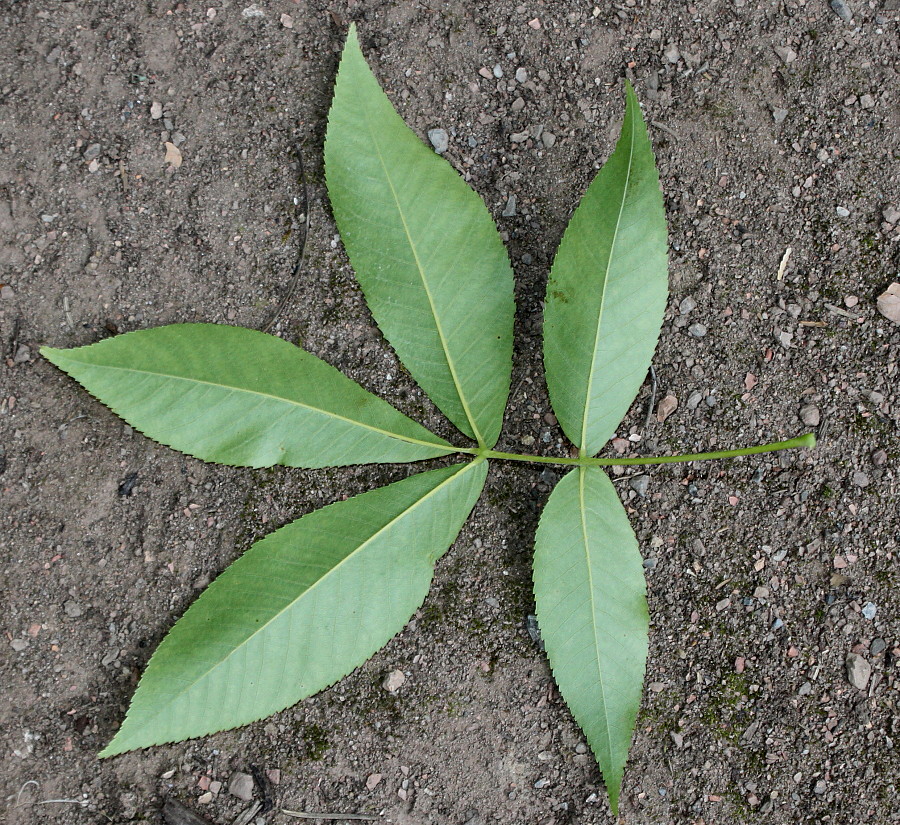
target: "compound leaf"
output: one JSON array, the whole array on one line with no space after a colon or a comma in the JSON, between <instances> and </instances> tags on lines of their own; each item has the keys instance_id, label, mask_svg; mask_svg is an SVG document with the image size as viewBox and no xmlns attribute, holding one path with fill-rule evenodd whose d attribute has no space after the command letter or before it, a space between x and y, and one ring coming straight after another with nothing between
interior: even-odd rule
<instances>
[{"instance_id":1,"label":"compound leaf","mask_svg":"<svg viewBox=\"0 0 900 825\"><path fill-rule=\"evenodd\" d=\"M642 563L637 542L617 493L605 473L599 467L580 467L564 477L551 494L538 525L534 563L534 588L538 621L557 686L583 731L603 773L613 812L617 812L618 796L640 700L647 651L648 619Z\"/></svg>"},{"instance_id":2,"label":"compound leaf","mask_svg":"<svg viewBox=\"0 0 900 825\"><path fill-rule=\"evenodd\" d=\"M614 152L588 188L568 226L553 263L546 294L544 330L544 360L550 398L561 427L583 455L592 456L601 450L627 411L647 373L658 338L667 296L666 220L652 149L634 91L627 83L627 106L621 134Z\"/></svg>"},{"instance_id":3,"label":"compound leaf","mask_svg":"<svg viewBox=\"0 0 900 825\"><path fill-rule=\"evenodd\" d=\"M250 723L285 708L329 686L360 665L399 632L427 595L435 562L452 543L478 497L485 481L487 462L480 460L426 472L309 513L261 540L217 578L170 631L149 662L122 727L101 756L202 735Z\"/></svg>"},{"instance_id":4,"label":"compound leaf","mask_svg":"<svg viewBox=\"0 0 900 825\"><path fill-rule=\"evenodd\" d=\"M447 162L422 143L395 111L365 61L354 29L351 25L338 72L325 145L326 178L333 211L344 244L375 320L407 369L435 403L460 430L483 446L492 447L499 435L510 382L514 306L512 271L501 238L483 202Z\"/></svg>"},{"instance_id":5,"label":"compound leaf","mask_svg":"<svg viewBox=\"0 0 900 825\"><path fill-rule=\"evenodd\" d=\"M40 352L138 430L161 443L209 462L256 467L282 465L311 468L378 462L406 462L453 453L453 447L313 355L281 339L245 328L208 324L179 324L125 334L70 351L44 347Z\"/></svg>"}]
</instances>

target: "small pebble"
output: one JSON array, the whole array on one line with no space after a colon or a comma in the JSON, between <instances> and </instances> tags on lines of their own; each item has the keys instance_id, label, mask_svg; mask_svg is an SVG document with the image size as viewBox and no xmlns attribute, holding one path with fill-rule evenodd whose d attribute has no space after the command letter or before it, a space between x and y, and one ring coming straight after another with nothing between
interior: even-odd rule
<instances>
[{"instance_id":1,"label":"small pebble","mask_svg":"<svg viewBox=\"0 0 900 825\"><path fill-rule=\"evenodd\" d=\"M877 607L872 601L868 602L862 607L861 612L864 617L870 621L874 619L877 612Z\"/></svg>"},{"instance_id":2,"label":"small pebble","mask_svg":"<svg viewBox=\"0 0 900 825\"><path fill-rule=\"evenodd\" d=\"M831 8L840 18L844 23L850 23L853 17L853 12L845 1L846 0L830 0L829 4Z\"/></svg>"},{"instance_id":3,"label":"small pebble","mask_svg":"<svg viewBox=\"0 0 900 825\"><path fill-rule=\"evenodd\" d=\"M772 113L773 119L776 124L780 124L784 122L788 114L789 113L787 109L779 108L772 108Z\"/></svg>"},{"instance_id":4,"label":"small pebble","mask_svg":"<svg viewBox=\"0 0 900 825\"><path fill-rule=\"evenodd\" d=\"M900 283L894 282L887 286L887 289L877 297L877 308L880 314L894 323L900 325Z\"/></svg>"},{"instance_id":5,"label":"small pebble","mask_svg":"<svg viewBox=\"0 0 900 825\"><path fill-rule=\"evenodd\" d=\"M846 218L850 216L850 211L846 208L842 206L837 206L835 210L836 214L840 217Z\"/></svg>"},{"instance_id":6,"label":"small pebble","mask_svg":"<svg viewBox=\"0 0 900 825\"><path fill-rule=\"evenodd\" d=\"M242 772L236 771L230 776L228 789L230 794L245 801L249 801L253 800L254 782L252 776Z\"/></svg>"},{"instance_id":7,"label":"small pebble","mask_svg":"<svg viewBox=\"0 0 900 825\"><path fill-rule=\"evenodd\" d=\"M556 136L554 133L547 131L543 131L541 137L541 139L544 144L546 148L552 148L556 141Z\"/></svg>"},{"instance_id":8,"label":"small pebble","mask_svg":"<svg viewBox=\"0 0 900 825\"><path fill-rule=\"evenodd\" d=\"M89 145L83 154L83 158L88 161L98 158L101 152L101 147L99 143Z\"/></svg>"},{"instance_id":9,"label":"small pebble","mask_svg":"<svg viewBox=\"0 0 900 825\"><path fill-rule=\"evenodd\" d=\"M492 70L493 76L498 79L503 78L503 72L502 68L499 63L495 65Z\"/></svg>"},{"instance_id":10,"label":"small pebble","mask_svg":"<svg viewBox=\"0 0 900 825\"><path fill-rule=\"evenodd\" d=\"M445 129L436 128L428 131L427 136L437 154L443 154L449 149L449 136Z\"/></svg>"},{"instance_id":11,"label":"small pebble","mask_svg":"<svg viewBox=\"0 0 900 825\"><path fill-rule=\"evenodd\" d=\"M827 789L827 785L825 781L820 779L816 782L813 790L816 795L823 795Z\"/></svg>"},{"instance_id":12,"label":"small pebble","mask_svg":"<svg viewBox=\"0 0 900 825\"><path fill-rule=\"evenodd\" d=\"M527 70L520 66L515 73L515 78L518 83L524 84L528 79L528 74Z\"/></svg>"},{"instance_id":13,"label":"small pebble","mask_svg":"<svg viewBox=\"0 0 900 825\"><path fill-rule=\"evenodd\" d=\"M503 217L511 217L516 215L517 199L516 194L511 194L509 197L505 206L501 213Z\"/></svg>"},{"instance_id":14,"label":"small pebble","mask_svg":"<svg viewBox=\"0 0 900 825\"><path fill-rule=\"evenodd\" d=\"M883 217L886 222L893 225L900 222L900 210L899 210L893 206L888 206L883 209L882 214Z\"/></svg>"},{"instance_id":15,"label":"small pebble","mask_svg":"<svg viewBox=\"0 0 900 825\"><path fill-rule=\"evenodd\" d=\"M285 28L292 29L294 24L293 18L289 14L283 13L280 17L280 22Z\"/></svg>"},{"instance_id":16,"label":"small pebble","mask_svg":"<svg viewBox=\"0 0 900 825\"><path fill-rule=\"evenodd\" d=\"M707 333L707 328L704 324L700 323L695 323L689 327L689 333L694 337L699 339L704 337Z\"/></svg>"},{"instance_id":17,"label":"small pebble","mask_svg":"<svg viewBox=\"0 0 900 825\"><path fill-rule=\"evenodd\" d=\"M675 44L671 44L664 52L664 55L668 62L674 64L678 62L680 58L680 52L678 48Z\"/></svg>"},{"instance_id":18,"label":"small pebble","mask_svg":"<svg viewBox=\"0 0 900 825\"><path fill-rule=\"evenodd\" d=\"M864 109L871 109L875 107L876 103L874 97L870 94L864 94L859 98L860 106Z\"/></svg>"},{"instance_id":19,"label":"small pebble","mask_svg":"<svg viewBox=\"0 0 900 825\"><path fill-rule=\"evenodd\" d=\"M650 479L649 475L640 475L631 479L629 483L630 487L642 498L646 497L649 487Z\"/></svg>"},{"instance_id":20,"label":"small pebble","mask_svg":"<svg viewBox=\"0 0 900 825\"><path fill-rule=\"evenodd\" d=\"M679 304L679 312L682 316L687 314L697 307L697 302L690 296L686 296Z\"/></svg>"},{"instance_id":21,"label":"small pebble","mask_svg":"<svg viewBox=\"0 0 900 825\"><path fill-rule=\"evenodd\" d=\"M656 414L658 424L666 421L678 407L678 400L676 396L672 394L668 394L658 403Z\"/></svg>"},{"instance_id":22,"label":"small pebble","mask_svg":"<svg viewBox=\"0 0 900 825\"><path fill-rule=\"evenodd\" d=\"M206 791L197 798L197 802L200 804L208 804L213 800L213 795L211 791Z\"/></svg>"},{"instance_id":23,"label":"small pebble","mask_svg":"<svg viewBox=\"0 0 900 825\"><path fill-rule=\"evenodd\" d=\"M389 672L382 681L382 688L390 693L396 693L406 681L406 677L403 671L395 669Z\"/></svg>"},{"instance_id":24,"label":"small pebble","mask_svg":"<svg viewBox=\"0 0 900 825\"><path fill-rule=\"evenodd\" d=\"M384 776L380 773L374 773L369 775L365 783L366 789L370 791L374 789L381 781Z\"/></svg>"},{"instance_id":25,"label":"small pebble","mask_svg":"<svg viewBox=\"0 0 900 825\"><path fill-rule=\"evenodd\" d=\"M874 656L879 656L885 651L887 646L885 640L877 636L870 644L870 654Z\"/></svg>"},{"instance_id":26,"label":"small pebble","mask_svg":"<svg viewBox=\"0 0 900 825\"><path fill-rule=\"evenodd\" d=\"M17 638L10 641L10 645L14 651L19 652L23 651L28 647L29 643L27 639L21 639Z\"/></svg>"},{"instance_id":27,"label":"small pebble","mask_svg":"<svg viewBox=\"0 0 900 825\"><path fill-rule=\"evenodd\" d=\"M158 101L154 101L151 103L150 112L151 118L154 120L158 120L162 118L163 114L163 109L162 104Z\"/></svg>"},{"instance_id":28,"label":"small pebble","mask_svg":"<svg viewBox=\"0 0 900 825\"><path fill-rule=\"evenodd\" d=\"M797 54L791 47L777 46L773 48L778 56L785 64L789 64L793 62L797 59Z\"/></svg>"},{"instance_id":29,"label":"small pebble","mask_svg":"<svg viewBox=\"0 0 900 825\"><path fill-rule=\"evenodd\" d=\"M885 464L887 460L887 455L886 450L880 449L872 453L871 459L875 466L881 466Z\"/></svg>"},{"instance_id":30,"label":"small pebble","mask_svg":"<svg viewBox=\"0 0 900 825\"><path fill-rule=\"evenodd\" d=\"M703 398L702 393L698 391L694 391L688 398L687 405L689 409L694 410L698 407L701 402Z\"/></svg>"},{"instance_id":31,"label":"small pebble","mask_svg":"<svg viewBox=\"0 0 900 825\"><path fill-rule=\"evenodd\" d=\"M852 480L855 485L861 488L865 488L870 484L870 480L867 474L860 471L855 471L852 476Z\"/></svg>"},{"instance_id":32,"label":"small pebble","mask_svg":"<svg viewBox=\"0 0 900 825\"><path fill-rule=\"evenodd\" d=\"M12 287L4 283L0 288L0 299L6 300L10 300L15 297L15 293Z\"/></svg>"},{"instance_id":33,"label":"small pebble","mask_svg":"<svg viewBox=\"0 0 900 825\"><path fill-rule=\"evenodd\" d=\"M83 613L83 609L78 603L72 600L69 600L64 603L64 612L71 618L79 618Z\"/></svg>"},{"instance_id":34,"label":"small pebble","mask_svg":"<svg viewBox=\"0 0 900 825\"><path fill-rule=\"evenodd\" d=\"M859 690L864 690L867 686L871 675L872 669L868 661L858 654L854 653L850 653L846 659L846 664L847 678L850 684Z\"/></svg>"},{"instance_id":35,"label":"small pebble","mask_svg":"<svg viewBox=\"0 0 900 825\"><path fill-rule=\"evenodd\" d=\"M799 414L801 421L808 426L815 427L819 425L821 418L820 409L815 405L807 405L802 407Z\"/></svg>"}]
</instances>

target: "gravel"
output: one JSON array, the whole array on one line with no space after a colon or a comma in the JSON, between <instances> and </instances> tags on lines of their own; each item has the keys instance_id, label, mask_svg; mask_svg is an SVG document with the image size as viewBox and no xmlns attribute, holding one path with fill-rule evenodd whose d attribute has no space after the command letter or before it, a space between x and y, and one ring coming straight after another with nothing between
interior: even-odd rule
<instances>
[{"instance_id":1,"label":"gravel","mask_svg":"<svg viewBox=\"0 0 900 825\"><path fill-rule=\"evenodd\" d=\"M688 328L689 333L694 337L699 339L705 337L708 331L707 326L699 322L692 325Z\"/></svg>"},{"instance_id":2,"label":"gravel","mask_svg":"<svg viewBox=\"0 0 900 825\"><path fill-rule=\"evenodd\" d=\"M228 786L228 790L231 795L245 801L252 801L254 793L254 781L252 776L244 772L236 771L230 775Z\"/></svg>"},{"instance_id":3,"label":"gravel","mask_svg":"<svg viewBox=\"0 0 900 825\"><path fill-rule=\"evenodd\" d=\"M406 676L402 670L395 669L387 673L381 684L383 689L390 693L396 693L406 683Z\"/></svg>"},{"instance_id":4,"label":"gravel","mask_svg":"<svg viewBox=\"0 0 900 825\"><path fill-rule=\"evenodd\" d=\"M449 149L449 136L446 130L439 128L435 128L428 131L427 136L437 154L443 154Z\"/></svg>"},{"instance_id":5,"label":"gravel","mask_svg":"<svg viewBox=\"0 0 900 825\"><path fill-rule=\"evenodd\" d=\"M678 308L681 315L686 315L695 309L697 305L696 301L691 296L687 296L680 301Z\"/></svg>"},{"instance_id":6,"label":"gravel","mask_svg":"<svg viewBox=\"0 0 900 825\"><path fill-rule=\"evenodd\" d=\"M805 405L800 410L799 417L804 424L810 427L816 427L819 425L821 418L821 414L819 408L815 405Z\"/></svg>"},{"instance_id":7,"label":"gravel","mask_svg":"<svg viewBox=\"0 0 900 825\"><path fill-rule=\"evenodd\" d=\"M642 498L646 497L649 489L650 480L650 476L643 474L630 479L629 486Z\"/></svg>"},{"instance_id":8,"label":"gravel","mask_svg":"<svg viewBox=\"0 0 900 825\"><path fill-rule=\"evenodd\" d=\"M846 23L850 23L853 18L853 13L849 5L843 0L830 0L829 4L832 10L837 14L840 19Z\"/></svg>"},{"instance_id":9,"label":"gravel","mask_svg":"<svg viewBox=\"0 0 900 825\"><path fill-rule=\"evenodd\" d=\"M847 678L850 684L859 690L865 690L868 684L872 671L871 665L865 658L858 654L854 653L849 653L846 659L846 666Z\"/></svg>"}]
</instances>

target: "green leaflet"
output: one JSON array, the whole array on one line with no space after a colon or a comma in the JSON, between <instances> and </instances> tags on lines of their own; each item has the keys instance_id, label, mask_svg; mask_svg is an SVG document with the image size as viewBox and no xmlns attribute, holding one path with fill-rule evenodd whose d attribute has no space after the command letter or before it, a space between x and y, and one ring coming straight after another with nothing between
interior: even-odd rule
<instances>
[{"instance_id":1,"label":"green leaflet","mask_svg":"<svg viewBox=\"0 0 900 825\"><path fill-rule=\"evenodd\" d=\"M557 685L586 737L603 773L613 813L617 814L618 796L641 696L647 647L648 618L642 562L637 543L626 513L611 482L599 467L579 467L563 477L550 496L538 526L534 562L534 588L539 625Z\"/></svg>"},{"instance_id":2,"label":"green leaflet","mask_svg":"<svg viewBox=\"0 0 900 825\"><path fill-rule=\"evenodd\" d=\"M482 446L493 447L499 434L510 383L514 305L512 272L502 241L484 204L448 163L427 147L399 118L365 61L352 25L338 70L325 147L326 180L333 210L344 244L377 324L413 377L454 424Z\"/></svg>"},{"instance_id":3,"label":"green leaflet","mask_svg":"<svg viewBox=\"0 0 900 825\"><path fill-rule=\"evenodd\" d=\"M666 220L653 154L634 91L628 83L626 112L617 148L586 191L569 224L556 255L547 286L544 328L544 357L549 395L560 426L583 456L593 456L602 449L629 408L646 375L658 338L667 296Z\"/></svg>"},{"instance_id":4,"label":"green leaflet","mask_svg":"<svg viewBox=\"0 0 900 825\"><path fill-rule=\"evenodd\" d=\"M481 492L486 475L486 461L477 461L422 473L313 512L265 537L234 563L193 604L160 645L146 668L122 727L101 757L243 725L278 711L329 686L361 664L398 633L427 596L435 562L451 545Z\"/></svg>"},{"instance_id":5,"label":"green leaflet","mask_svg":"<svg viewBox=\"0 0 900 825\"><path fill-rule=\"evenodd\" d=\"M43 347L41 353L142 433L159 442L206 461L254 467L281 465L312 468L378 462L414 461L455 452L453 447L316 357L276 337L243 328L206 324L182 324L129 333L69 351Z\"/></svg>"}]
</instances>

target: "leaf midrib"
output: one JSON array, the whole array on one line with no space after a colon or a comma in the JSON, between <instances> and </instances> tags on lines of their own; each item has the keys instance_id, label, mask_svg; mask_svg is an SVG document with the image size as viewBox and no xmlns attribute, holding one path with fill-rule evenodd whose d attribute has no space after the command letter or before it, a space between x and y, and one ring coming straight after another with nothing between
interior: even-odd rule
<instances>
[{"instance_id":1,"label":"leaf midrib","mask_svg":"<svg viewBox=\"0 0 900 825\"><path fill-rule=\"evenodd\" d=\"M425 270L412 237L406 217L382 153L379 141L372 129L372 123L369 114L368 102L364 98L363 103L366 115L366 123L372 143L374 147L392 195L426 295L447 365L457 394L476 441L482 447L487 446L473 416L459 380L455 364L450 352L426 276Z\"/></svg>"},{"instance_id":2,"label":"leaf midrib","mask_svg":"<svg viewBox=\"0 0 900 825\"><path fill-rule=\"evenodd\" d=\"M164 711L166 706L171 706L187 692L195 687L208 677L212 672L221 667L240 650L244 648L270 625L285 613L294 607L299 600L307 596L379 536L430 498L446 485L457 479L486 459L478 458L470 462L441 482L431 490L404 509L355 548L335 565L329 568L309 586L261 625L241 643L186 685L153 715L143 720L141 724L145 725L153 721ZM327 507L312 512L324 512Z\"/></svg>"},{"instance_id":3,"label":"leaf midrib","mask_svg":"<svg viewBox=\"0 0 900 825\"><path fill-rule=\"evenodd\" d=\"M608 704L606 700L606 689L604 683L604 676L600 662L600 645L596 617L597 612L596 608L592 566L589 549L588 527L586 521L585 490L585 483L587 468L581 467L579 471L579 509L590 597L591 613L591 623L594 639L595 661L597 669L600 692L605 724L605 731L610 752L612 752L611 729L609 717Z\"/></svg>"},{"instance_id":4,"label":"leaf midrib","mask_svg":"<svg viewBox=\"0 0 900 825\"><path fill-rule=\"evenodd\" d=\"M585 399L579 455L584 458L587 454L587 433L593 383L597 358L597 349L599 342L606 299L608 292L608 280L611 267L619 234L619 230L629 187L633 161L635 135L633 105L629 99L626 109L626 116L629 120L630 132L629 152L626 175L623 187L620 205L603 279L603 285L592 353Z\"/></svg>"},{"instance_id":5,"label":"leaf midrib","mask_svg":"<svg viewBox=\"0 0 900 825\"><path fill-rule=\"evenodd\" d=\"M150 370L93 363L72 358L68 359L59 359L98 369L123 372L187 382L236 392L289 404L299 408L307 410L392 438L416 445L442 449L448 452L455 452L459 449L453 446L423 440L393 432L343 416L339 414L292 399L251 389ZM404 415L396 410L397 414Z\"/></svg>"}]
</instances>

